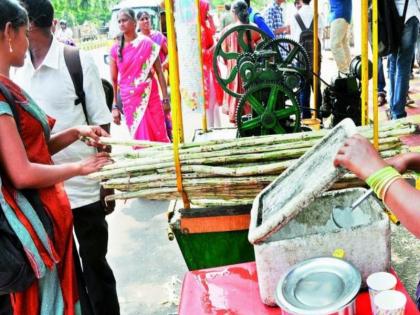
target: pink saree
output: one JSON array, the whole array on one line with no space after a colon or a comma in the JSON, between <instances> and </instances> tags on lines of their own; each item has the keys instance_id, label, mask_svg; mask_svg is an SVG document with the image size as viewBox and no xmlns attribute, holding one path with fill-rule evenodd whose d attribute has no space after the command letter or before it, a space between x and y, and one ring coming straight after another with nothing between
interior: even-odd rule
<instances>
[{"instance_id":1,"label":"pink saree","mask_svg":"<svg viewBox=\"0 0 420 315\"><path fill-rule=\"evenodd\" d=\"M165 36L160 32L158 31L152 31L150 35L150 38L156 43L160 46L167 45L167 40ZM162 64L166 59L167 56L166 55L161 49L159 55L159 57Z\"/></svg>"},{"instance_id":2,"label":"pink saree","mask_svg":"<svg viewBox=\"0 0 420 315\"><path fill-rule=\"evenodd\" d=\"M111 49L111 55L117 64L118 72L118 81L123 108L125 120L131 135L134 139L141 140L146 140L162 142L169 142L165 125L165 117L156 79L150 75L154 63L160 52L160 47L153 42L150 38L139 34L137 38L131 42L125 44L122 53L122 60L118 59L119 42L115 44Z\"/></svg>"}]
</instances>

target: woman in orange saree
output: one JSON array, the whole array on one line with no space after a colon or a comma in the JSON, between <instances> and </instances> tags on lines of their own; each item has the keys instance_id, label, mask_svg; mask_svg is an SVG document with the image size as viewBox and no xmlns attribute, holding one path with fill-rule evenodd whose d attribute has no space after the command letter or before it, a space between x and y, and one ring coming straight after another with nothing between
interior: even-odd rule
<instances>
[{"instance_id":1,"label":"woman in orange saree","mask_svg":"<svg viewBox=\"0 0 420 315\"><path fill-rule=\"evenodd\" d=\"M98 170L109 161L107 154L99 154L81 162L58 165L54 165L50 156L82 137L91 137L96 146L100 136L107 136L106 132L98 127L76 127L51 136L50 129L54 122L52 118L47 117L28 95L9 79L10 68L22 66L28 46L27 34L28 30L28 18L26 12L16 1L2 0L0 4L0 83L8 95L0 94L0 206L7 221L19 240L36 279L27 288L22 291L0 296L3 301L10 297L11 315L67 315L80 314L80 309L73 257L72 212L61 182L73 176L85 175ZM29 189L40 204L38 208L26 197Z\"/></svg>"}]
</instances>

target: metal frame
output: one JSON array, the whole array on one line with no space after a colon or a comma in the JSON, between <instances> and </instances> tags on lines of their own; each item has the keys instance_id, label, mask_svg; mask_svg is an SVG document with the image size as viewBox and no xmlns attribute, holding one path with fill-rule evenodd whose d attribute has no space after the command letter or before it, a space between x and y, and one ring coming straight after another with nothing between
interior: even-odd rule
<instances>
[{"instance_id":1,"label":"metal frame","mask_svg":"<svg viewBox=\"0 0 420 315\"><path fill-rule=\"evenodd\" d=\"M178 190L182 196L185 208L190 208L188 197L183 189L181 167L179 157L179 147L184 141L183 121L182 116L181 97L178 89L172 89L171 94L171 103L173 123L173 148ZM362 124L367 125L369 118L369 106L368 95L369 89L368 66L368 0L361 0L362 64ZM378 82L378 21L377 0L372 0L373 16L372 30L373 42L373 91L372 95L373 99L373 136L375 148L378 148L379 126L378 102L377 98L378 92L377 86ZM171 87L179 87L179 82L178 57L177 53L173 9L173 0L165 0L166 17L168 41L169 61L169 78ZM319 56L318 51L318 0L314 0L314 21L313 25L314 41L314 71L316 75L313 76L314 86L317 86L319 70L318 65ZM315 109L319 109L317 89L314 89L314 105ZM203 130L207 131L206 111L203 107ZM199 40L201 38L200 19L200 13L197 17L198 23L197 31ZM197 7L199 13L199 0L195 0ZM201 51L201 41L199 41L199 48Z\"/></svg>"}]
</instances>

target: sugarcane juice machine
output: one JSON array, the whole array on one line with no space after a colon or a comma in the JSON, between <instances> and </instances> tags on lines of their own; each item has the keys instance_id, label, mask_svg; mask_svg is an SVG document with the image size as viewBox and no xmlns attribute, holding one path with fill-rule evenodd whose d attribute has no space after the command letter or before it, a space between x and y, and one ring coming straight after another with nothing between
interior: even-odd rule
<instances>
[{"instance_id":1,"label":"sugarcane juice machine","mask_svg":"<svg viewBox=\"0 0 420 315\"><path fill-rule=\"evenodd\" d=\"M225 92L238 100L235 116L239 137L299 132L303 130L298 99L299 93L312 76L309 58L304 48L296 42L288 38L272 39L256 27L249 25L240 25L232 28L222 35L215 48L213 63L216 78ZM174 203L171 217L169 218L172 238L176 238L189 270L208 268L255 260L254 249L248 241L248 235L250 206L239 206L195 209L181 209L180 205ZM337 111L342 101L342 91L349 90L359 98L357 103L360 107L360 84L355 76L349 75L335 80L328 93L331 105L328 109L330 114L336 115L341 114L341 109ZM236 36L240 52L228 50L227 42L231 40L230 36ZM219 62L231 63L230 72L222 74L219 68ZM250 40L256 33L261 39L255 44ZM240 84L240 90L233 88L238 80ZM344 118L338 115L335 123Z\"/></svg>"},{"instance_id":2,"label":"sugarcane juice machine","mask_svg":"<svg viewBox=\"0 0 420 315\"><path fill-rule=\"evenodd\" d=\"M238 100L235 116L235 120L239 137L289 133L303 131L298 96L309 80L312 80L311 62L305 49L298 43L288 38L272 39L257 27L250 25L240 25L231 28L222 35L215 48L213 64L216 79L225 92ZM320 78L327 87L324 93L324 102L317 115L322 118L326 118L332 115L332 127L348 116L352 118L356 124L360 126L361 114L361 59L359 55L351 62L349 74L340 75L329 84ZM235 48L231 49L227 43L232 42L232 37L237 39L237 44ZM220 68L221 63L231 65L225 74ZM251 38L260 37L255 44ZM370 77L373 66L369 63Z\"/></svg>"}]
</instances>

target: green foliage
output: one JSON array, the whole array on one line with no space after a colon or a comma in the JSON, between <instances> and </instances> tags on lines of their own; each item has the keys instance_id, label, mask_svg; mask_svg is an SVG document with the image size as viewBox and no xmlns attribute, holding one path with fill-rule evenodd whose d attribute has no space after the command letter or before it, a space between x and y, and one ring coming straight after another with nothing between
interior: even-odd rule
<instances>
[{"instance_id":1,"label":"green foliage","mask_svg":"<svg viewBox=\"0 0 420 315\"><path fill-rule=\"evenodd\" d=\"M86 20L96 25L99 25L108 22L111 14L111 10L112 6L116 4L119 0L51 0L55 10L55 17L58 19L67 19L69 26L82 25Z\"/></svg>"},{"instance_id":2,"label":"green foliage","mask_svg":"<svg viewBox=\"0 0 420 315\"><path fill-rule=\"evenodd\" d=\"M272 0L251 0L250 2L252 7L257 10L260 11L261 11L270 4L271 4ZM213 7L222 6L226 3L233 3L237 0L227 0L229 1L223 0L210 0L211 3Z\"/></svg>"}]
</instances>

